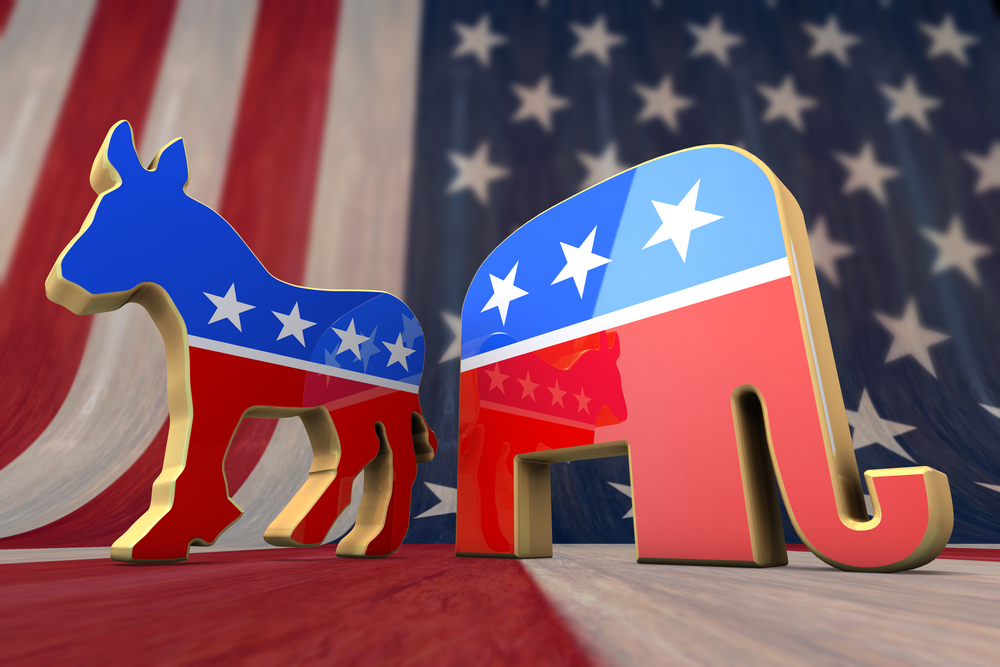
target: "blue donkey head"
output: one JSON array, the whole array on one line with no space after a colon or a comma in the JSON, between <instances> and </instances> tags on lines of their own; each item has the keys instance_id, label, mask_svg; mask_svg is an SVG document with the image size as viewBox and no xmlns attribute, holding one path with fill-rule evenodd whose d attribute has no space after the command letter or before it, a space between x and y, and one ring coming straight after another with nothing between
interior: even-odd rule
<instances>
[{"instance_id":1,"label":"blue donkey head","mask_svg":"<svg viewBox=\"0 0 1000 667\"><path fill-rule=\"evenodd\" d=\"M120 121L110 129L92 167L89 181L98 196L78 233L60 254L46 280L46 293L49 299L80 315L115 310L134 298L143 286L155 278L157 265L163 261L163 249L179 231L176 222L193 213L192 206L204 208L184 193L188 178L187 162L183 140L177 139L161 149L147 169L142 166L136 151L131 126L125 121Z\"/></svg>"}]
</instances>

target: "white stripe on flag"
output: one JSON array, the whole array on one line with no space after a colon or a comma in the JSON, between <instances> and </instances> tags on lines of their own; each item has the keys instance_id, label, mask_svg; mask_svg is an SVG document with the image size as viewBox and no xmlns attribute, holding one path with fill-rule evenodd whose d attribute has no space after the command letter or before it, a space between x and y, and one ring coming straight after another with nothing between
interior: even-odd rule
<instances>
[{"instance_id":1,"label":"white stripe on flag","mask_svg":"<svg viewBox=\"0 0 1000 667\"><path fill-rule=\"evenodd\" d=\"M73 0L18 1L0 42L0 284L4 281L51 137L93 12L94 2Z\"/></svg>"},{"instance_id":2,"label":"white stripe on flag","mask_svg":"<svg viewBox=\"0 0 1000 667\"><path fill-rule=\"evenodd\" d=\"M421 2L402 0L345 0L341 6L324 130L324 136L305 272L305 285L327 289L380 289L402 296L404 278L419 39ZM231 548L241 546L268 546L261 537L267 526L297 491L310 464L311 445L299 420L281 420L262 458L233 499L247 510L240 522L222 536L216 546ZM340 539L354 524L363 484L363 473L354 481L351 504L332 526L327 540ZM371 382L369 375L360 381Z\"/></svg>"},{"instance_id":3,"label":"white stripe on flag","mask_svg":"<svg viewBox=\"0 0 1000 667\"><path fill-rule=\"evenodd\" d=\"M0 536L18 534L49 523L87 503L127 471L149 445L167 418L166 367L161 337L145 311L133 304L113 313L96 315L74 384L56 416L36 442L0 473ZM227 158L257 4L232 0L216 3L182 0L175 16L140 149L140 156L147 164L163 144L181 134L185 135L192 191L209 206L216 206ZM94 137L95 146L103 137Z\"/></svg>"},{"instance_id":4,"label":"white stripe on flag","mask_svg":"<svg viewBox=\"0 0 1000 667\"><path fill-rule=\"evenodd\" d=\"M518 356L564 342L654 316L790 276L788 258L782 258L755 267L697 285L610 313L606 314L466 359L461 360L462 372Z\"/></svg>"}]
</instances>

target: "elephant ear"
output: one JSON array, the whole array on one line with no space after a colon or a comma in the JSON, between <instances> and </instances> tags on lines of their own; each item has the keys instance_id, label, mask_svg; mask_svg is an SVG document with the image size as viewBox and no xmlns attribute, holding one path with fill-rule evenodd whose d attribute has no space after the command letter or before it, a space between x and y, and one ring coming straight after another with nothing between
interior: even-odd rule
<instances>
[{"instance_id":1,"label":"elephant ear","mask_svg":"<svg viewBox=\"0 0 1000 667\"><path fill-rule=\"evenodd\" d=\"M122 120L115 124L109 131L94 161L90 176L90 184L98 195L132 179L140 178L145 172L139 159L134 143L134 138L131 126L127 121Z\"/></svg>"}]
</instances>

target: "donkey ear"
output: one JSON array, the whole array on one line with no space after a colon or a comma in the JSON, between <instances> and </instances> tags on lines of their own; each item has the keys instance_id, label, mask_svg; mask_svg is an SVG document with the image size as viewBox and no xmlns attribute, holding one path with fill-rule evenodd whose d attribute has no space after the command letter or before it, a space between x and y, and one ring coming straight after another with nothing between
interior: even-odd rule
<instances>
[{"instance_id":1,"label":"donkey ear","mask_svg":"<svg viewBox=\"0 0 1000 667\"><path fill-rule=\"evenodd\" d=\"M150 166L150 170L154 170L158 179L165 180L170 183L175 183L183 189L187 184L189 179L185 146L182 138L177 138L160 150L154 158Z\"/></svg>"},{"instance_id":2,"label":"donkey ear","mask_svg":"<svg viewBox=\"0 0 1000 667\"><path fill-rule=\"evenodd\" d=\"M132 130L127 121L119 121L110 129L94 162L91 173L90 182L94 190L99 194L106 191L144 171L140 162L135 148Z\"/></svg>"}]
</instances>

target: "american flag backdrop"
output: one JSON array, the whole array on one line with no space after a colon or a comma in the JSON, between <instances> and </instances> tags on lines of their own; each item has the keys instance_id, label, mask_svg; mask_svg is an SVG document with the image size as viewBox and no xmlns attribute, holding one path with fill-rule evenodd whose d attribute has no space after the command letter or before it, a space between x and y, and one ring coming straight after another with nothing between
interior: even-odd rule
<instances>
[{"instance_id":1,"label":"american flag backdrop","mask_svg":"<svg viewBox=\"0 0 1000 667\"><path fill-rule=\"evenodd\" d=\"M621 170L673 151L706 143L738 144L765 161L794 195L805 213L859 465L863 469L927 464L949 475L955 508L953 543L1000 543L1000 311L1000 17L987 2L864 2L581 0L334 2L0 0L0 301L7 315L0 323L0 548L107 547L148 507L150 485L161 468L167 430L165 362L159 334L140 306L82 319L45 300L43 282L57 255L79 228L95 197L87 181L92 159L114 121L131 121L143 161L176 136L184 136L190 167L189 193L224 215L277 278L315 288L385 289L405 299L423 326L427 348L420 398L440 444L436 460L418 469L408 543L454 543L461 303L477 268L504 237L541 212ZM248 513L220 539L219 547L264 547L263 530L299 487L311 460L308 441L297 420L245 420L226 461L230 492ZM632 541L629 476L624 458L553 465L553 537L556 542L607 543ZM329 539L343 536L354 519L339 520Z\"/></svg>"}]
</instances>

